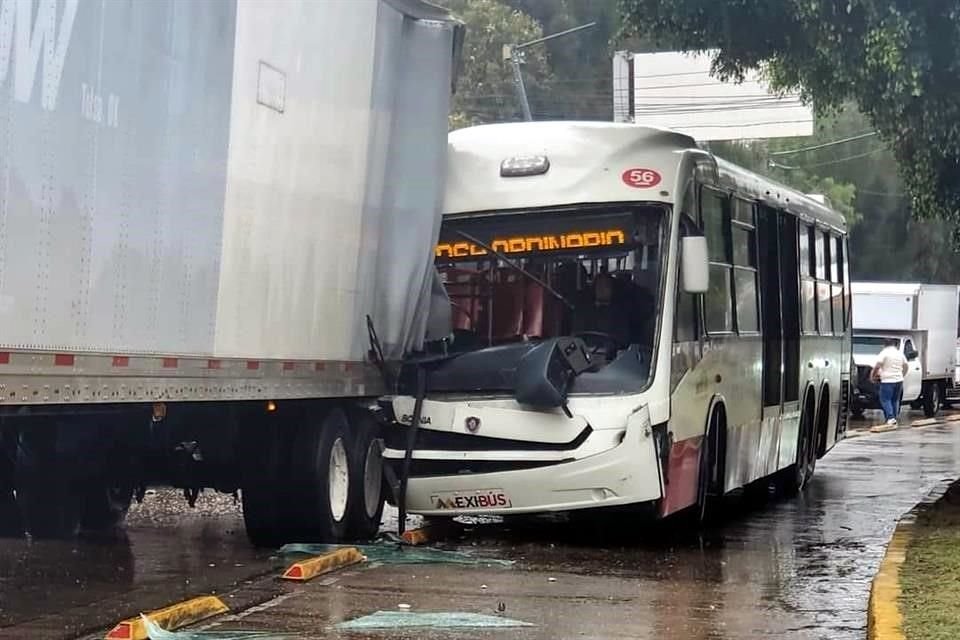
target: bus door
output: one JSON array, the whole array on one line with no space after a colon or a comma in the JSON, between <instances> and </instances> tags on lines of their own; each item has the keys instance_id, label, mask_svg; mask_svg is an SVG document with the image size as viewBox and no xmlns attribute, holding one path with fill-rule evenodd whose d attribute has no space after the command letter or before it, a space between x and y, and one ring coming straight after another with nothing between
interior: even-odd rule
<instances>
[{"instance_id":1,"label":"bus door","mask_svg":"<svg viewBox=\"0 0 960 640\"><path fill-rule=\"evenodd\" d=\"M799 344L800 333L799 316L799 278L797 256L797 224L795 218L780 211L761 205L758 210L760 296L763 343L763 406L765 415L780 415L784 404L797 401L799 393Z\"/></svg>"}]
</instances>

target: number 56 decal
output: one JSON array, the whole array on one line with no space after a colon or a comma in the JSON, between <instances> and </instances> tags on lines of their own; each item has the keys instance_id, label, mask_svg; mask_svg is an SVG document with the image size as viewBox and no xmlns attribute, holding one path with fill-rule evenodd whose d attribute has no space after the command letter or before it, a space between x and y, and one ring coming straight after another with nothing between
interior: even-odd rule
<instances>
[{"instance_id":1,"label":"number 56 decal","mask_svg":"<svg viewBox=\"0 0 960 640\"><path fill-rule=\"evenodd\" d=\"M621 176L622 181L628 186L635 188L650 188L658 185L661 181L661 175L655 170L643 168L631 168L623 172Z\"/></svg>"}]
</instances>

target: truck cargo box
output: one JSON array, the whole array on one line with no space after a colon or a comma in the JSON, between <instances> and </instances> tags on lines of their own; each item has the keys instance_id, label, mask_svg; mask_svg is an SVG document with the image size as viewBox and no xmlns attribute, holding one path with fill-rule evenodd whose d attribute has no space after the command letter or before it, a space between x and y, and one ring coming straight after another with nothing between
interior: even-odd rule
<instances>
[{"instance_id":1,"label":"truck cargo box","mask_svg":"<svg viewBox=\"0 0 960 640\"><path fill-rule=\"evenodd\" d=\"M953 285L941 285L906 283L854 282L852 286L853 298L853 325L855 334L910 334L917 342L922 359L924 378L953 378L956 365L956 343L958 332L958 313L960 309L960 287Z\"/></svg>"},{"instance_id":2,"label":"truck cargo box","mask_svg":"<svg viewBox=\"0 0 960 640\"><path fill-rule=\"evenodd\" d=\"M242 0L210 2L81 2L77 0L42 0L4 3L0 28L0 350L362 361L367 343L365 316L371 314L389 355L397 357L422 339L432 248L438 233L446 147L446 121L457 26L442 11L414 0Z\"/></svg>"}]
</instances>

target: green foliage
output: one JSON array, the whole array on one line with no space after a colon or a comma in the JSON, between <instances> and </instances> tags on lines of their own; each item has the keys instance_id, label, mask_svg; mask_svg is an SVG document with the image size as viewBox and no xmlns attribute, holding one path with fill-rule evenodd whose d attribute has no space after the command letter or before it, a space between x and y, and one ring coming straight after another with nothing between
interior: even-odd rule
<instances>
[{"instance_id":1,"label":"green foliage","mask_svg":"<svg viewBox=\"0 0 960 640\"><path fill-rule=\"evenodd\" d=\"M960 48L960 4L957 0L921 1L911 0L620 0L626 32L651 37L660 46L697 51L717 49L713 67L721 77L741 79L747 69L764 68L777 89L798 89L824 115L852 99L893 150L916 217L945 219L956 225L960 220L960 67L956 53Z\"/></svg>"},{"instance_id":2,"label":"green foliage","mask_svg":"<svg viewBox=\"0 0 960 640\"><path fill-rule=\"evenodd\" d=\"M467 26L463 55L463 66L452 105L450 123L452 129L479 123L521 119L521 112L514 90L510 63L503 60L503 45L523 43L542 37L543 32L539 24L530 16L496 0L442 0L438 3L447 7ZM523 67L524 81L529 94L543 94L550 85L551 77L546 48L534 47L526 50Z\"/></svg>"}]
</instances>

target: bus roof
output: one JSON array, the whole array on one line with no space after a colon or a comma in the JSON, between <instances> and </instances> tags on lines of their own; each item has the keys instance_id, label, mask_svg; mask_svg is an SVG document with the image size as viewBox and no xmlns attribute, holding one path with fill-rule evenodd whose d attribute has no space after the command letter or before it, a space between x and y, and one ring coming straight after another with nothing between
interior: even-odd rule
<instances>
[{"instance_id":1,"label":"bus roof","mask_svg":"<svg viewBox=\"0 0 960 640\"><path fill-rule=\"evenodd\" d=\"M703 180L715 185L793 212L806 219L840 229L846 228L842 216L812 198L769 179L718 159L700 149L690 136L667 129L618 123L561 121L485 125L458 130L449 135L448 171L444 212L448 214L523 209L591 203L636 201L674 203L687 175L695 165L707 165ZM539 155L548 158L549 168L544 174L521 177L501 177L501 163L511 158Z\"/></svg>"}]
</instances>

